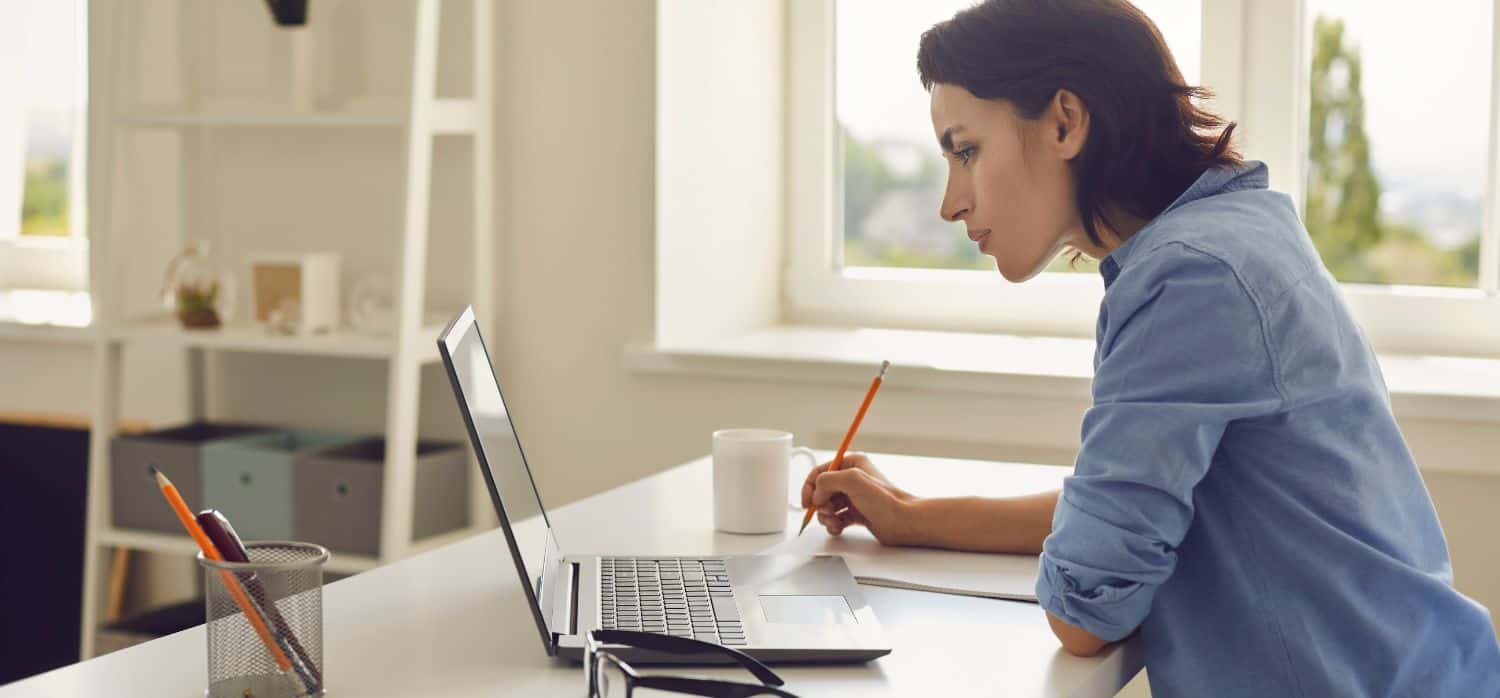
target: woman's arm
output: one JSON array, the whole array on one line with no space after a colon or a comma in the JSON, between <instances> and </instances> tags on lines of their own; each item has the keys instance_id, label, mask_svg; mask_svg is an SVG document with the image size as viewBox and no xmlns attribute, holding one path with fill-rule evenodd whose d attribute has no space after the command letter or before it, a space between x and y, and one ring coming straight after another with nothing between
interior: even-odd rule
<instances>
[{"instance_id":1,"label":"woman's arm","mask_svg":"<svg viewBox=\"0 0 1500 698\"><path fill-rule=\"evenodd\" d=\"M865 525L883 544L923 546L980 552L1039 554L1049 533L1061 490L1008 498L959 497L922 499L895 487L863 454L850 454L842 470L830 473L826 463L811 471L803 490L803 505L818 507L818 519L834 536L850 525ZM1092 656L1108 643L1090 633L1047 613L1049 624L1067 652L1081 656Z\"/></svg>"},{"instance_id":2,"label":"woman's arm","mask_svg":"<svg viewBox=\"0 0 1500 698\"><path fill-rule=\"evenodd\" d=\"M951 549L984 552L1040 554L1044 540L1050 532L1053 514L1061 491L1055 490L1034 495L1006 498L983 498L975 497L918 499L911 502L909 515L926 545ZM1047 616L1050 627L1065 649L1072 654L1085 657L1095 655L1108 644L1087 631L1063 621L1049 612Z\"/></svg>"},{"instance_id":3,"label":"woman's arm","mask_svg":"<svg viewBox=\"0 0 1500 698\"><path fill-rule=\"evenodd\" d=\"M1044 540L1050 532L1053 515L1060 491L1052 491L1025 496L1000 498L964 497L916 499L910 503L908 518L918 545L979 552L1039 554Z\"/></svg>"},{"instance_id":4,"label":"woman's arm","mask_svg":"<svg viewBox=\"0 0 1500 698\"><path fill-rule=\"evenodd\" d=\"M965 551L1039 554L1050 529L1060 490L1024 496L1001 498L962 497L942 498L919 498L897 487L862 453L849 453L838 471L829 472L830 462L818 466L809 473L802 489L802 505L818 508L818 520L834 536L850 525L865 525L883 544L934 547Z\"/></svg>"}]
</instances>

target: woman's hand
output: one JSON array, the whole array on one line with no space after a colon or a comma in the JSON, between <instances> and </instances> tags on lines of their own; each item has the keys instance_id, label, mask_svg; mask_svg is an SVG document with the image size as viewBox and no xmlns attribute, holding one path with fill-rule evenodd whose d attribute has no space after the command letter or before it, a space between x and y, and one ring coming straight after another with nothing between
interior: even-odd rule
<instances>
[{"instance_id":1,"label":"woman's hand","mask_svg":"<svg viewBox=\"0 0 1500 698\"><path fill-rule=\"evenodd\" d=\"M874 465L864 453L848 453L837 471L828 472L832 462L822 464L810 471L802 490L802 507L816 507L818 521L834 536L840 535L845 528L854 525L866 526L882 545L921 545L909 508L919 499L893 485Z\"/></svg>"}]
</instances>

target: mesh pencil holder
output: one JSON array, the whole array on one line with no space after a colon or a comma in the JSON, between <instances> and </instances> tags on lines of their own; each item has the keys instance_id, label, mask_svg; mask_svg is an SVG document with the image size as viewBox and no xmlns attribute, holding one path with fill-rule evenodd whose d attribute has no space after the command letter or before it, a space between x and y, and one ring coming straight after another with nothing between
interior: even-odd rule
<instances>
[{"instance_id":1,"label":"mesh pencil holder","mask_svg":"<svg viewBox=\"0 0 1500 698\"><path fill-rule=\"evenodd\" d=\"M248 563L207 560L200 552L197 558L205 573L208 688L205 695L211 698L277 698L322 695L322 604L323 570L330 553L320 545L285 541L247 542Z\"/></svg>"}]
</instances>

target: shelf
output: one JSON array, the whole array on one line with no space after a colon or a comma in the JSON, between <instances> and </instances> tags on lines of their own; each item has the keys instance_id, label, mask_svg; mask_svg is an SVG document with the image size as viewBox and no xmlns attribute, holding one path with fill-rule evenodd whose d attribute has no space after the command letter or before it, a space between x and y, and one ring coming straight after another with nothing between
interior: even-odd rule
<instances>
[{"instance_id":1,"label":"shelf","mask_svg":"<svg viewBox=\"0 0 1500 698\"><path fill-rule=\"evenodd\" d=\"M107 527L100 530L95 540L98 545L161 553L192 556L197 554L199 548L187 534L169 534L147 531L127 530ZM333 552L326 567L326 571L344 574L354 574L375 568L380 563L374 557Z\"/></svg>"},{"instance_id":2,"label":"shelf","mask_svg":"<svg viewBox=\"0 0 1500 698\"><path fill-rule=\"evenodd\" d=\"M260 106L246 107L212 106L196 109L148 109L121 113L114 118L117 125L145 128L204 127L407 127L410 114L404 105L385 104L350 109L322 111ZM474 101L467 99L435 99L430 106L432 133L454 134L472 133L478 121Z\"/></svg>"},{"instance_id":3,"label":"shelf","mask_svg":"<svg viewBox=\"0 0 1500 698\"><path fill-rule=\"evenodd\" d=\"M363 334L346 329L315 335L276 335L256 325L232 324L216 329L184 329L173 318L163 318L128 321L109 330L109 339L124 342L158 342L176 346L244 352L387 359L395 357L398 344L395 337ZM416 338L416 356L422 364L438 361L436 340L444 325L430 316Z\"/></svg>"},{"instance_id":4,"label":"shelf","mask_svg":"<svg viewBox=\"0 0 1500 698\"><path fill-rule=\"evenodd\" d=\"M292 126L403 126L406 118L396 113L372 113L295 111L290 109L285 111L236 112L146 111L122 114L117 117L117 123L126 126L149 127L183 127L206 126L243 127Z\"/></svg>"},{"instance_id":5,"label":"shelf","mask_svg":"<svg viewBox=\"0 0 1500 698\"><path fill-rule=\"evenodd\" d=\"M437 98L440 19L448 3L424 1L398 4L415 44L403 38L392 50L412 52L409 72L398 81L410 88L399 94L359 95L306 105L271 95L228 95L203 89L219 83L187 79L175 100L92 90L89 123L103 134L89 160L104 175L91 191L88 239L101 245L90 259L91 283L108 290L115 275L132 273L110 263L113 258L104 252L117 228L118 203L134 199L111 190L131 168L117 166L116 155L134 160L132 149L117 147L121 140L150 133L185 138L210 137L198 147L174 148L181 182L197 182L201 176L188 166L202 162L207 168L203 182L177 192L177 218L182 234L198 229L214 230L213 210L193 201L212 201L219 190L212 174L219 145L211 136L217 133L249 135L249 130L336 140L343 136L397 140L375 149L360 141L359 154L400 155L394 169L404 180L400 210L413 211L432 206L432 166L439 135L458 134L472 152L471 243L477 259L466 293L480 303L493 297L494 208L490 200L496 171L492 157L494 9L489 2L475 2L468 28L469 98ZM182 359L190 413L205 413L213 376L200 351L390 360L383 434L387 440L403 441L417 435L423 406L421 365L439 361L437 338L452 314L427 315L422 273L393 276L390 301L419 327L377 335L345 329L317 335L284 335L267 331L250 316L216 329L190 330L152 306L131 307L119 297L96 299L111 306L86 333L0 326L0 337L91 338L96 351L93 424L117 424L128 380L126 345L132 350L193 349ZM182 532L122 530L111 525L108 487L93 487L87 512L80 656L92 657L110 546L191 556L196 548ZM417 541L380 534L386 556L335 553L327 568L333 573L355 573L480 532L474 527ZM401 234L391 252L402 270L429 253L430 216L399 218ZM89 24L90 40L127 46L134 37L116 35L130 13L126 3L102 3ZM88 469L93 483L108 483L110 464L107 429L94 429ZM394 531L407 530L413 512L389 498L381 506L381 521ZM141 83L126 73L148 67L117 60L97 82L107 86ZM472 468L468 475L473 490L464 505L480 523L490 506ZM400 492L416 490L416 468L401 467ZM59 313L13 314L17 320L57 321ZM131 240L117 240L118 249L130 249ZM394 457L403 466L410 456L402 453Z\"/></svg>"}]
</instances>

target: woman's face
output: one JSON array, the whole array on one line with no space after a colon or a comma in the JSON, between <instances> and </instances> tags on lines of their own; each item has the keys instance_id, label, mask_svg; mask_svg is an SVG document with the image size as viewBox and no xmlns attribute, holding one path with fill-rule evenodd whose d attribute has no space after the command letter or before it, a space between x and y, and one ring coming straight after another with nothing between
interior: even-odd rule
<instances>
[{"instance_id":1,"label":"woman's face","mask_svg":"<svg viewBox=\"0 0 1500 698\"><path fill-rule=\"evenodd\" d=\"M962 86L938 83L931 91L931 114L935 132L950 168L940 215L948 221L962 221L981 252L994 258L1001 274L1011 282L1025 281L1043 270L1067 245L1098 258L1108 253L1092 244L1084 232L1075 205L1075 181L1067 163L1080 152L1087 135L1088 118L1076 96L1061 90L1041 116L1033 121L1020 118L1010 101L979 99Z\"/></svg>"}]
</instances>

